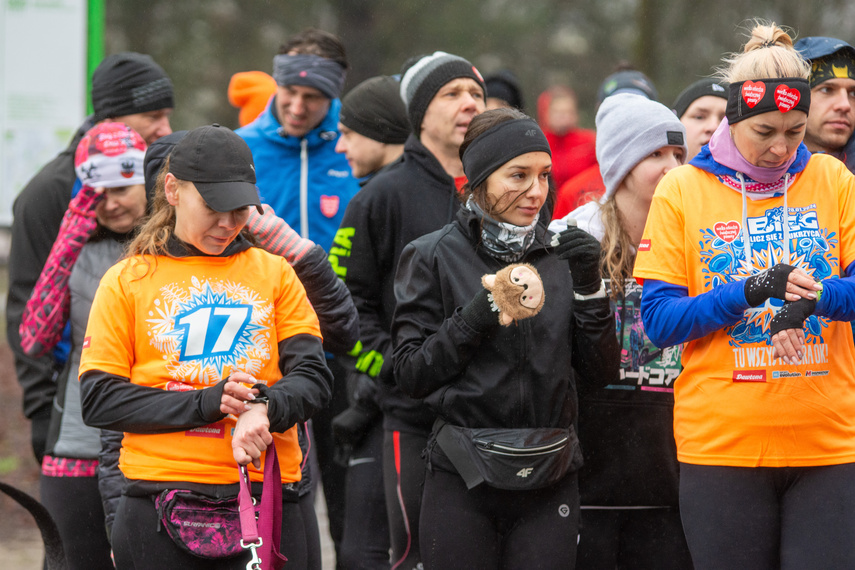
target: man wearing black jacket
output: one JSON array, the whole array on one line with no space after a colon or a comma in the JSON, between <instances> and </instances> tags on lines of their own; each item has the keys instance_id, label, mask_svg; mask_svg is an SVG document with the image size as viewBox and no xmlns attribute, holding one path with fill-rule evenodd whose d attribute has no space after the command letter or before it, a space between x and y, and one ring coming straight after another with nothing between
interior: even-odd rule
<instances>
[{"instance_id":1,"label":"man wearing black jacket","mask_svg":"<svg viewBox=\"0 0 855 570\"><path fill-rule=\"evenodd\" d=\"M150 56L132 52L125 52L106 57L95 71L92 80L92 99L94 114L87 118L75 134L69 146L46 165L30 180L15 200L13 210L12 238L9 261L9 289L6 314L7 337L14 354L17 377L23 391L23 408L25 416L31 420L32 447L37 460L41 464L50 419L52 402L56 389L55 378L64 365L66 355L58 352L38 358L29 357L21 350L19 329L24 309L56 238L64 214L72 197L81 187L74 170L74 156L77 145L85 133L97 123L106 120L124 122L140 134L149 144L171 132L169 120L174 105L172 83L164 71Z\"/></svg>"},{"instance_id":2,"label":"man wearing black jacket","mask_svg":"<svg viewBox=\"0 0 855 570\"><path fill-rule=\"evenodd\" d=\"M465 179L458 150L472 117L485 110L485 91L483 79L475 67L465 59L441 51L419 59L406 70L401 80L400 93L406 105L412 132L405 144L402 158L371 179L349 204L331 250L330 260L350 290L359 313L361 342L354 351L357 370L376 379L384 422L384 481L392 547L392 565L403 570L415 568L420 562L418 527L421 492L425 467L421 456L435 417L425 405L404 395L395 385L391 361L392 347L390 332L395 303L393 284L401 251L410 241L436 230L451 222L460 205L457 194Z\"/></svg>"},{"instance_id":3,"label":"man wearing black jacket","mask_svg":"<svg viewBox=\"0 0 855 570\"><path fill-rule=\"evenodd\" d=\"M355 369L355 359L342 356L340 360L346 364L349 407L332 419L332 432L337 445L337 459L347 464L343 536L337 558L338 565L345 568L388 569L390 542L383 483L382 461L384 432L375 383L372 377ZM389 76L377 76L360 83L343 97L338 126L341 134L336 144L336 151L345 155L355 176L363 187L401 157L410 129L406 109L399 93L400 79ZM331 255L346 253L333 244Z\"/></svg>"}]
</instances>

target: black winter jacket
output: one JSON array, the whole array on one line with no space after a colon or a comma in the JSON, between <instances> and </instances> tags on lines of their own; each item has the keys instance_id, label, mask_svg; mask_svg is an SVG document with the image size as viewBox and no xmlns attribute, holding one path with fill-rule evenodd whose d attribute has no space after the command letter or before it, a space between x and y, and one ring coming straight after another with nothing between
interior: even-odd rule
<instances>
[{"instance_id":1,"label":"black winter jacket","mask_svg":"<svg viewBox=\"0 0 855 570\"><path fill-rule=\"evenodd\" d=\"M57 236L63 216L68 206L77 177L74 168L74 155L78 144L84 134L95 124L90 116L76 132L68 147L42 168L27 184L16 198L13 207L12 237L9 258L9 288L6 311L7 338L14 355L17 378L23 390L23 410L27 418L39 417L45 420L38 429L34 422L33 430L43 429L45 438L51 405L56 389L55 379L60 367L50 355L32 359L21 350L19 329L25 307Z\"/></svg>"},{"instance_id":2,"label":"black winter jacket","mask_svg":"<svg viewBox=\"0 0 855 570\"><path fill-rule=\"evenodd\" d=\"M569 427L577 420L577 397L573 371L580 383L609 383L618 374L619 354L615 334L615 321L607 298L575 301L572 280L567 263L553 254L548 244L552 234L538 225L535 240L522 261L535 265L544 283L545 306L536 316L505 327L498 324L484 334L466 324L460 312L482 288L481 276L495 273L508 264L491 257L480 245L480 220L466 209L460 211L455 222L410 244L402 254L395 284L397 307L393 326L395 377L401 390L414 397L424 399L438 415L451 424L468 427L530 428L537 427Z\"/></svg>"},{"instance_id":3,"label":"black winter jacket","mask_svg":"<svg viewBox=\"0 0 855 570\"><path fill-rule=\"evenodd\" d=\"M406 396L395 386L392 365L392 345L390 332L395 303L393 284L401 251L412 240L437 230L450 223L460 206L453 178L447 174L433 154L412 134L405 145L404 153L399 161L390 165L371 179L349 204L331 250L330 259L349 288L359 313L360 338L364 351L375 351L381 355L384 362L379 375L378 402L384 413L384 427L388 429L428 435L435 416L421 403Z\"/></svg>"}]
</instances>

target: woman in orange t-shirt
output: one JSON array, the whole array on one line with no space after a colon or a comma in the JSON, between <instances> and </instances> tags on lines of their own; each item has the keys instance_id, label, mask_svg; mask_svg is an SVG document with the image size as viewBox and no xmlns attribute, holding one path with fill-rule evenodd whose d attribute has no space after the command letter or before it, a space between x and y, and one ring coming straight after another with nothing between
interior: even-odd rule
<instances>
[{"instance_id":1,"label":"woman in orange t-shirt","mask_svg":"<svg viewBox=\"0 0 855 570\"><path fill-rule=\"evenodd\" d=\"M117 567L180 568L245 568L250 554L210 561L185 551L161 530L159 514L152 499L171 489L183 489L214 499L235 497L238 486L237 463L247 465L252 483L262 482L261 459L270 445L277 447L283 488L282 521L282 552L294 568L306 568L306 533L294 483L299 482L302 457L294 424L307 419L329 401L331 376L326 366L318 321L303 288L287 261L253 246L244 233L250 206L260 207L251 152L243 140L228 129L215 125L192 130L177 144L157 181L153 214L129 247L129 257L107 271L95 296L83 347L80 369L83 416L87 424L125 432L119 466L128 481L113 524L112 541Z\"/></svg>"},{"instance_id":2,"label":"woman in orange t-shirt","mask_svg":"<svg viewBox=\"0 0 855 570\"><path fill-rule=\"evenodd\" d=\"M855 316L855 180L840 161L826 155L811 155L803 142L810 103L809 66L793 48L791 38L777 26L757 24L742 54L729 59L724 79L730 82L726 116L709 142L689 164L669 171L657 186L638 253L633 276L643 282L642 317L647 334L660 348L686 342L682 372L675 384L674 430L680 466L680 506L683 524L695 569L855 568L855 396L855 348L849 321Z\"/></svg>"}]
</instances>

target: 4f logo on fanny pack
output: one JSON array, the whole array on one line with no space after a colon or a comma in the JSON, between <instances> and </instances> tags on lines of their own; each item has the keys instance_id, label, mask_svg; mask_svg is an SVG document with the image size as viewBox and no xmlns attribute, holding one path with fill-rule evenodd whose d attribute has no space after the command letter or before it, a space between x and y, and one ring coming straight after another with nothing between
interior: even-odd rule
<instances>
[{"instance_id":1,"label":"4f logo on fanny pack","mask_svg":"<svg viewBox=\"0 0 855 570\"><path fill-rule=\"evenodd\" d=\"M533 471L533 467L529 467L527 468L523 468L519 471L518 471L516 475L523 478L527 478Z\"/></svg>"}]
</instances>

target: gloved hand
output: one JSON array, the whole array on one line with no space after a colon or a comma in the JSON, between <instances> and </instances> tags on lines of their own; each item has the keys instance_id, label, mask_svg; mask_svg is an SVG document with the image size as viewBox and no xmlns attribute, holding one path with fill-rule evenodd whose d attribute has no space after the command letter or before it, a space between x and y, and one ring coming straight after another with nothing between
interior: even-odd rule
<instances>
[{"instance_id":1,"label":"gloved hand","mask_svg":"<svg viewBox=\"0 0 855 570\"><path fill-rule=\"evenodd\" d=\"M574 292L583 295L593 294L600 290L601 284L600 262L601 254L601 246L595 237L575 226L568 226L567 229L553 236L551 243L558 257L567 260L574 283Z\"/></svg>"},{"instance_id":2,"label":"gloved hand","mask_svg":"<svg viewBox=\"0 0 855 570\"><path fill-rule=\"evenodd\" d=\"M336 444L355 446L363 439L373 425L381 416L380 410L374 405L362 403L357 403L335 416L331 422L331 431Z\"/></svg>"},{"instance_id":3,"label":"gloved hand","mask_svg":"<svg viewBox=\"0 0 855 570\"><path fill-rule=\"evenodd\" d=\"M773 317L770 323L770 335L774 336L778 332L789 329L803 329L804 323L809 316L813 314L816 306L817 300L801 298L799 300L785 303L781 310Z\"/></svg>"},{"instance_id":4,"label":"gloved hand","mask_svg":"<svg viewBox=\"0 0 855 570\"><path fill-rule=\"evenodd\" d=\"M474 329L481 332L485 332L499 323L498 316L499 308L492 302L490 292L486 289L481 289L466 306L461 309L461 315L465 322Z\"/></svg>"},{"instance_id":5,"label":"gloved hand","mask_svg":"<svg viewBox=\"0 0 855 570\"><path fill-rule=\"evenodd\" d=\"M769 298L774 298L785 300L786 289L790 273L797 268L793 266L779 263L769 269L745 279L744 289L746 300L751 307L756 307L762 304Z\"/></svg>"},{"instance_id":6,"label":"gloved hand","mask_svg":"<svg viewBox=\"0 0 855 570\"><path fill-rule=\"evenodd\" d=\"M259 214L255 208L251 208L247 223L247 227L263 249L271 253L285 257L288 262L293 265L314 245L312 241L301 237L282 219L277 216L269 205L263 204L264 214Z\"/></svg>"}]
</instances>

